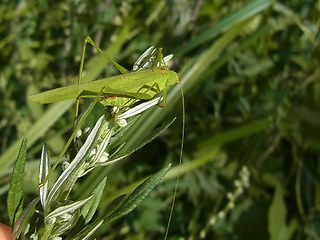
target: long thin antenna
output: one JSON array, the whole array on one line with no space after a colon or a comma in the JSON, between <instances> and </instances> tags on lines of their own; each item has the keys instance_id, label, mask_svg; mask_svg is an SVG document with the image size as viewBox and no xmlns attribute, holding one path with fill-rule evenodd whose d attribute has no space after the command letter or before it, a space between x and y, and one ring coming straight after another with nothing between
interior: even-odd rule
<instances>
[{"instance_id":1,"label":"long thin antenna","mask_svg":"<svg viewBox=\"0 0 320 240\"><path fill-rule=\"evenodd\" d=\"M185 110L184 95L182 85L180 81L180 85L182 104L182 128L181 143L180 152L179 165L177 177L172 201L170 213L167 226L165 235L164 240L167 240L168 235L172 217L177 193L179 180L180 170L182 162L183 149L184 145L185 126Z\"/></svg>"}]
</instances>

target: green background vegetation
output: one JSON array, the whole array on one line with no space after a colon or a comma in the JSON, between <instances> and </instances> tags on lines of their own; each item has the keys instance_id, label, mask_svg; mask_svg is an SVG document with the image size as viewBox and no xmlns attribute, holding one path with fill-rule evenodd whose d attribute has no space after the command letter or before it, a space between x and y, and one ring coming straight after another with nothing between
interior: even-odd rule
<instances>
[{"instance_id":1,"label":"green background vegetation","mask_svg":"<svg viewBox=\"0 0 320 240\"><path fill-rule=\"evenodd\" d=\"M58 154L71 131L74 108L71 102L41 106L28 101L27 95L38 92L75 83L79 65L81 47L84 37L89 35L118 62L129 69L140 54L151 45L163 47L164 55L174 53L172 69L179 73L184 88L186 107L186 135L181 179L169 239L227 239L320 239L320 158L320 88L319 51L320 2L315 0L301 1L283 1L261 0L250 1L194 0L116 0L18 1L3 0L0 6L0 189L1 196L0 221L7 224L6 199L12 164L16 158L23 135L28 137L28 158L25 175L25 202L30 201L37 193L37 172L42 144L47 142L51 160ZM108 181L101 205L102 209L125 187L158 170L170 162L177 164L181 137L181 97L178 85L170 91L166 109L155 108L143 115L128 136L128 145L134 144L162 121L177 116L176 123L165 134L124 162L113 167L94 171L79 184L73 196L79 198L84 191L90 191L107 174ZM170 206L176 174L171 172L165 181L161 183L135 211L114 223L99 230L96 235L97 239L160 239L164 234ZM114 67L88 47L85 64L85 82L118 74ZM250 172L250 186L235 203L235 208L213 224L209 223L228 203L227 193L235 191L234 180L238 179L241 166L247 166ZM88 121L89 126L97 119L103 109L97 108Z\"/></svg>"}]
</instances>

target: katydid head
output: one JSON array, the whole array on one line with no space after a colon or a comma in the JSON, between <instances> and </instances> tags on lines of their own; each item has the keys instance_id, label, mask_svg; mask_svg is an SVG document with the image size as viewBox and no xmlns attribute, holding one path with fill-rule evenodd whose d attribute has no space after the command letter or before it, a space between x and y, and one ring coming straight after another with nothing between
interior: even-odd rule
<instances>
[{"instance_id":1,"label":"katydid head","mask_svg":"<svg viewBox=\"0 0 320 240\"><path fill-rule=\"evenodd\" d=\"M180 79L177 73L171 70L165 70L167 75L167 87L171 87L171 86L175 85L175 84L180 82ZM163 73L163 70L162 71Z\"/></svg>"}]
</instances>

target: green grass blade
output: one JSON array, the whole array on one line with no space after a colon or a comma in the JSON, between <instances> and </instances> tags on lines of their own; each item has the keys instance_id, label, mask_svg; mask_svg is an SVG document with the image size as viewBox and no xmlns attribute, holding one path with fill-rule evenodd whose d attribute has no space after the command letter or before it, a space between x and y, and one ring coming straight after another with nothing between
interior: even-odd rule
<instances>
[{"instance_id":1,"label":"green grass blade","mask_svg":"<svg viewBox=\"0 0 320 240\"><path fill-rule=\"evenodd\" d=\"M221 146L217 145L208 150L203 154L200 155L202 156L197 157L191 161L185 163L181 165L181 168L179 165L172 168L164 178L163 180L166 181L171 179L175 179L178 175L182 175L186 173L190 172L206 164L211 161L215 160L220 151L220 147Z\"/></svg>"},{"instance_id":2,"label":"green grass blade","mask_svg":"<svg viewBox=\"0 0 320 240\"><path fill-rule=\"evenodd\" d=\"M254 122L243 125L216 135L202 142L201 142L197 145L199 149L204 148L209 148L213 146L227 143L250 135L257 132L265 130L269 125L270 127L271 120L272 119L268 117L260 120L257 120Z\"/></svg>"},{"instance_id":3,"label":"green grass blade","mask_svg":"<svg viewBox=\"0 0 320 240\"><path fill-rule=\"evenodd\" d=\"M33 145L61 116L63 114L67 111L72 104L73 104L74 100L69 100L67 101L61 102L54 104L50 108L30 129L25 135L28 140L29 147ZM4 174L8 169L9 166L14 160L15 155L19 148L20 144L20 140L12 144L8 150L0 157L0 175Z\"/></svg>"},{"instance_id":4,"label":"green grass blade","mask_svg":"<svg viewBox=\"0 0 320 240\"><path fill-rule=\"evenodd\" d=\"M215 37L218 33L223 32L229 29L241 21L248 19L269 7L272 3L272 0L260 0L256 1L253 1L233 14L229 15L214 26L210 28L198 35L195 39L191 41L181 50L176 54L181 55L182 55L205 42L210 40Z\"/></svg>"}]
</instances>

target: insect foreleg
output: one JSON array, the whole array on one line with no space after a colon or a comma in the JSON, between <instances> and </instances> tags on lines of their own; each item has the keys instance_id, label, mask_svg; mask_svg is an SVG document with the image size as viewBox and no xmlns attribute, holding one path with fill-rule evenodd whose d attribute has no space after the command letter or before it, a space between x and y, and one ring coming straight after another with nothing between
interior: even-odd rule
<instances>
[{"instance_id":1,"label":"insect foreleg","mask_svg":"<svg viewBox=\"0 0 320 240\"><path fill-rule=\"evenodd\" d=\"M143 89L144 89L148 90L144 93L147 93L147 91L151 91L155 93L156 93L156 94L161 92L161 90L158 84L159 83L153 83L151 86L147 85L143 85L139 90L138 92Z\"/></svg>"},{"instance_id":2,"label":"insect foreleg","mask_svg":"<svg viewBox=\"0 0 320 240\"><path fill-rule=\"evenodd\" d=\"M150 86L146 85L145 85L140 88L138 92L143 89L147 89L147 91L152 91L156 93L157 94L161 92L161 90L158 83L155 83ZM163 89L162 90L163 94L163 98L162 102L159 106L162 108L164 108L166 106L167 90L168 86L169 88L169 81L167 80Z\"/></svg>"},{"instance_id":3,"label":"insect foreleg","mask_svg":"<svg viewBox=\"0 0 320 240\"><path fill-rule=\"evenodd\" d=\"M167 88L166 85L163 90L163 99L161 104L160 105L161 108L163 108L167 105L166 104L167 90L166 92Z\"/></svg>"}]
</instances>

